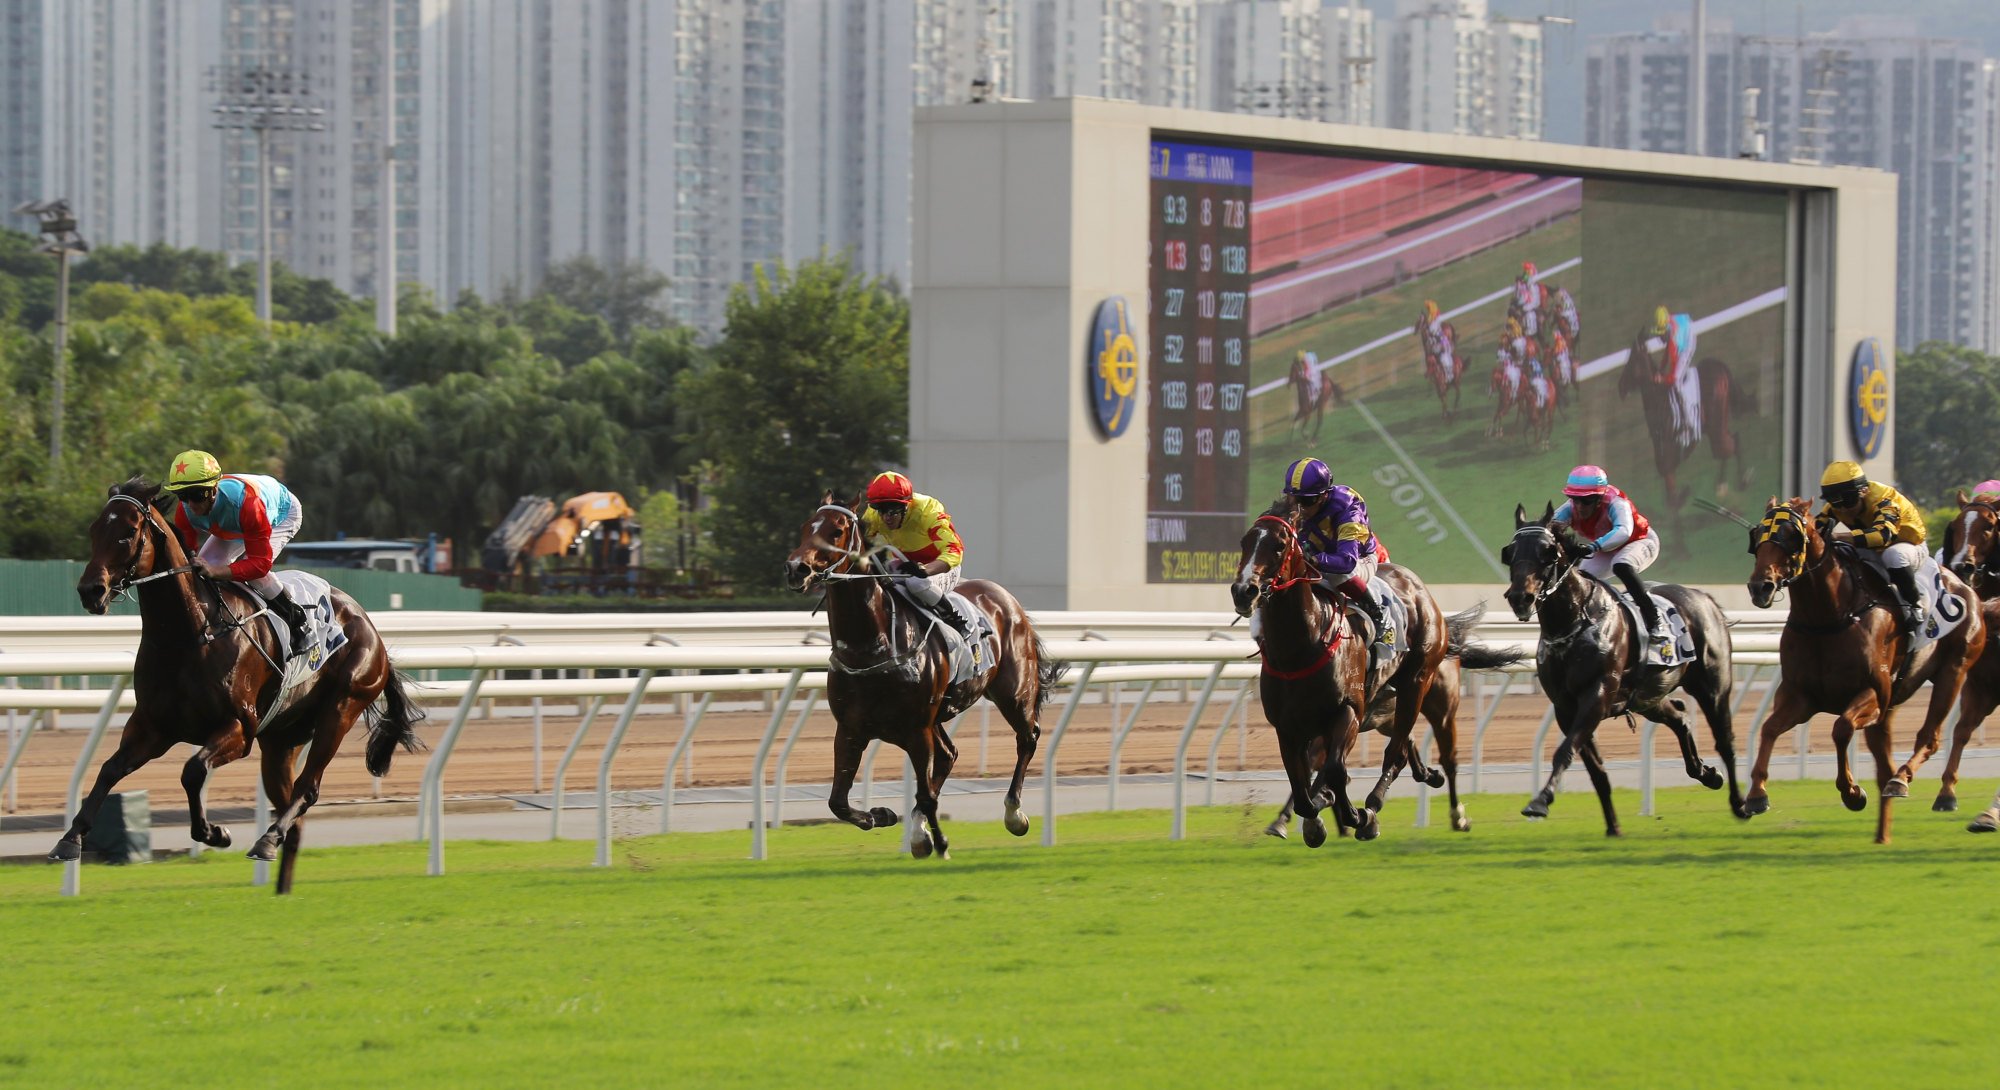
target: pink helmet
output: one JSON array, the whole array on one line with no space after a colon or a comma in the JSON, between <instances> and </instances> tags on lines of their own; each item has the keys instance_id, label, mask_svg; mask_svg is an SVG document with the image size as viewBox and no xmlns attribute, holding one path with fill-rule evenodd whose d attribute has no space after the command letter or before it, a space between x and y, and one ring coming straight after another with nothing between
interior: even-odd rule
<instances>
[{"instance_id":1,"label":"pink helmet","mask_svg":"<svg viewBox=\"0 0 2000 1090\"><path fill-rule=\"evenodd\" d=\"M1611 493L1611 486L1605 471L1599 466L1587 464L1578 466L1570 471L1563 491L1564 495L1571 497L1602 496Z\"/></svg>"}]
</instances>

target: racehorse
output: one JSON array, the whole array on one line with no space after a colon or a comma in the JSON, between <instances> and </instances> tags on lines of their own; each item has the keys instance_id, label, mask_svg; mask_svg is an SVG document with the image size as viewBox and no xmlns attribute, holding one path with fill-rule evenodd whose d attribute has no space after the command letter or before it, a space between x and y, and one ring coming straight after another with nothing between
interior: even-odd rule
<instances>
[{"instance_id":1,"label":"racehorse","mask_svg":"<svg viewBox=\"0 0 2000 1090\"><path fill-rule=\"evenodd\" d=\"M1677 481L1677 473L1705 435L1717 463L1715 494L1723 497L1729 490L1728 468L1732 458L1736 463L1738 488L1748 488L1752 469L1744 460L1731 413L1755 411L1749 392L1735 384L1728 364L1716 358L1704 358L1695 365L1700 396L1699 427L1677 427L1673 384L1664 345L1656 355L1649 347L1650 331L1643 327L1633 338L1627 364L1620 369L1619 390L1621 400L1637 389L1642 397L1643 415L1652 441L1656 468L1667 490L1667 512L1677 526L1679 509L1689 494Z\"/></svg>"},{"instance_id":2,"label":"racehorse","mask_svg":"<svg viewBox=\"0 0 2000 1090\"><path fill-rule=\"evenodd\" d=\"M1489 390L1496 398L1495 410L1487 431L1488 438L1504 437L1506 430L1505 422L1510 409L1519 414L1519 402L1524 395L1524 366L1516 361L1503 345L1496 353L1496 361L1489 384Z\"/></svg>"},{"instance_id":3,"label":"racehorse","mask_svg":"<svg viewBox=\"0 0 2000 1090\"><path fill-rule=\"evenodd\" d=\"M1524 426L1524 437L1531 450L1543 453L1551 448L1557 406L1558 392L1556 386L1545 373L1529 376L1517 401L1521 419Z\"/></svg>"},{"instance_id":4,"label":"racehorse","mask_svg":"<svg viewBox=\"0 0 2000 1090\"><path fill-rule=\"evenodd\" d=\"M1568 525L1555 522L1552 503L1540 519L1533 519L1517 504L1515 535L1500 555L1511 571L1506 597L1520 621L1534 614L1540 624L1536 675L1552 701L1563 738L1553 758L1548 782L1521 812L1529 818L1545 818L1573 754L1581 757L1600 801L1608 837L1621 835L1604 764L1593 737L1602 720L1635 712L1670 729L1679 743L1687 775L1712 790L1722 787L1725 775L1702 763L1692 735L1687 703L1671 694L1683 689L1701 709L1727 774L1732 813L1747 817L1737 781L1729 700L1733 684L1732 647L1724 613L1707 593L1675 584L1655 584L1652 588L1680 612L1695 646L1691 660L1674 667L1646 663L1647 634L1630 620L1608 587L1579 569L1583 542Z\"/></svg>"},{"instance_id":5,"label":"racehorse","mask_svg":"<svg viewBox=\"0 0 2000 1090\"><path fill-rule=\"evenodd\" d=\"M1322 427L1324 415L1329 405L1345 404L1344 392L1330 377L1318 371L1310 353L1299 351L1296 355L1287 380L1295 393L1296 408L1289 433L1316 441Z\"/></svg>"},{"instance_id":6,"label":"racehorse","mask_svg":"<svg viewBox=\"0 0 2000 1090\"><path fill-rule=\"evenodd\" d=\"M899 816L887 807L853 810L848 796L868 743L877 739L905 750L915 771L917 802L906 843L913 856L948 858L948 843L938 821L937 798L958 754L945 725L983 696L994 704L1015 731L1017 761L1005 799L1005 825L1014 836L1026 835L1030 824L1020 805L1022 782L1039 740L1039 711L1069 664L1049 658L1022 605L999 584L969 579L955 588L993 625L1000 651L965 680L953 683L949 640L906 599L889 589L891 548L870 549L862 527L863 498L841 505L829 491L800 531L800 542L785 561L787 584L803 594L823 585L832 649L826 692L836 723L833 778L828 804L833 816L865 830L897 825Z\"/></svg>"},{"instance_id":7,"label":"racehorse","mask_svg":"<svg viewBox=\"0 0 2000 1090\"><path fill-rule=\"evenodd\" d=\"M1482 604L1445 617L1448 649L1422 710L1433 724L1441 720L1452 722L1454 738L1461 693L1461 667L1466 664L1476 669L1494 669L1518 661L1522 653L1515 649L1497 649L1474 643L1470 638L1485 610ZM1363 807L1379 813L1384 804L1388 788L1408 763L1408 749L1391 743L1383 751L1383 780L1368 797ZM1362 724L1362 731L1375 731L1393 743L1396 695L1393 689L1376 692ZM1266 834L1285 839L1294 808L1288 796L1276 818L1265 829ZM1324 740L1315 740L1308 755L1310 764L1317 770L1325 764ZM1469 831L1470 825L1454 795L1451 826L1458 831Z\"/></svg>"},{"instance_id":8,"label":"racehorse","mask_svg":"<svg viewBox=\"0 0 2000 1090\"><path fill-rule=\"evenodd\" d=\"M2000 702L2000 653L1993 645L2000 640L2000 509L1986 498L1968 499L1962 490L1956 493L1961 512L1946 528L1940 559L1981 598L1981 615L1986 627L1987 648L1967 673L1950 752L1932 810L1946 812L1957 810L1956 782L1963 753L1974 731ZM2000 796L1996 796L1994 805L1974 819L1967 829L1977 832L2000 831Z\"/></svg>"},{"instance_id":9,"label":"racehorse","mask_svg":"<svg viewBox=\"0 0 2000 1090\"><path fill-rule=\"evenodd\" d=\"M1438 326L1438 333L1451 360L1448 366L1439 354L1432 352L1426 343L1424 322L1419 321L1415 329L1424 354L1426 375L1432 384L1447 423L1453 420L1462 398L1461 380L1466 370L1466 363L1459 349L1458 335L1454 324L1448 321L1441 321ZM1447 393L1451 395L1448 402Z\"/></svg>"},{"instance_id":10,"label":"racehorse","mask_svg":"<svg viewBox=\"0 0 2000 1090\"><path fill-rule=\"evenodd\" d=\"M403 678L392 669L384 642L360 606L336 588L330 591L333 618L347 639L278 706L283 671L277 621L267 626L250 623L265 604L240 584L214 582L193 563L159 509L160 488L136 477L115 487L89 530L90 556L76 589L86 610L101 616L115 597L132 589L139 603L143 629L132 672L136 706L123 729L117 750L103 763L93 788L49 858L75 860L106 796L122 779L181 741L200 747L182 768L193 841L213 847L229 847L230 833L207 820L202 794L209 772L248 754L254 740L261 749L264 788L277 817L247 854L268 861L282 852L276 893L290 892L306 812L317 800L322 776L354 722L365 715L370 729L365 761L371 775L385 775L397 748L421 749L412 727L425 716L407 696ZM293 775L300 749L311 747L303 770Z\"/></svg>"},{"instance_id":11,"label":"racehorse","mask_svg":"<svg viewBox=\"0 0 2000 1090\"><path fill-rule=\"evenodd\" d=\"M1846 754L1854 729L1862 729L1874 759L1879 797L1876 843L1889 843L1892 818L1890 799L1905 797L1918 768L1937 750L1940 726L1985 649L1986 621L1976 609L1958 627L1912 659L1907 655L1910 639L1899 627L1897 599L1884 578L1858 559L1851 548L1823 538L1807 500L1771 498L1761 523L1749 531L1753 568L1746 586L1755 605L1768 608L1779 589L1790 589L1792 601L1780 643L1781 680L1760 735L1746 808L1753 815L1770 809L1765 789L1772 748L1779 737L1817 712L1837 714L1831 738L1837 761L1837 786L1848 809L1858 812L1866 807L1866 795L1855 782ZM1933 689L1911 759L1892 772L1891 723L1894 707L1908 700L1927 681ZM1948 571L1940 571L1938 588L1973 603L1969 588Z\"/></svg>"},{"instance_id":12,"label":"racehorse","mask_svg":"<svg viewBox=\"0 0 2000 1090\"><path fill-rule=\"evenodd\" d=\"M1385 759L1381 778L1359 811L1349 801L1346 761L1371 701L1368 636L1355 632L1345 609L1314 589L1320 580L1298 543L1298 505L1285 498L1255 520L1243 537L1241 563L1230 593L1239 616L1259 610L1263 659L1260 696L1267 721L1275 728L1291 788L1291 806L1301 817L1305 844L1316 848L1326 841L1325 823L1318 817L1320 791L1331 789L1336 827L1353 830L1357 840L1373 840L1379 833L1378 811L1397 770L1406 762L1415 777L1433 787L1449 787L1453 828L1464 832L1470 827L1456 792L1456 685L1440 686L1444 663L1456 652L1472 666L1509 661L1504 654L1464 643L1451 648L1452 633L1435 601L1417 575L1398 565L1382 564L1378 572L1405 606L1407 650L1383 667L1382 685L1395 693L1388 753L1404 760ZM1429 721L1438 747L1438 769L1427 769L1409 738L1420 710ZM1321 747L1323 763L1315 763L1314 745ZM1460 628L1461 641L1477 613Z\"/></svg>"},{"instance_id":13,"label":"racehorse","mask_svg":"<svg viewBox=\"0 0 2000 1090\"><path fill-rule=\"evenodd\" d=\"M1564 288L1558 287L1546 293L1539 333L1540 331L1545 358L1551 354L1554 333L1561 332L1573 351L1577 351L1580 338L1580 316L1572 296ZM1574 382L1573 376L1558 376L1558 381L1567 385Z\"/></svg>"}]
</instances>

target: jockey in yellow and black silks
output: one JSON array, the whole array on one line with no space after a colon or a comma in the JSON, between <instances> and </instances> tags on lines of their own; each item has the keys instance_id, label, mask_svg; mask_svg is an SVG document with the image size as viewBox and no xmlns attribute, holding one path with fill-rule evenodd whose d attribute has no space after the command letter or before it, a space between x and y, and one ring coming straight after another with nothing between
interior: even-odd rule
<instances>
[{"instance_id":1,"label":"jockey in yellow and black silks","mask_svg":"<svg viewBox=\"0 0 2000 1090\"><path fill-rule=\"evenodd\" d=\"M1879 553L1901 606L1900 621L1905 632L1914 632L1921 623L1921 597L1916 584L1916 574L1924 559L1927 530L1921 513L1915 504L1890 485L1868 480L1859 464L1841 459L1830 463L1821 478L1821 499L1825 502L1817 518L1822 535L1829 535L1834 524L1844 525L1853 532L1849 539L1853 545Z\"/></svg>"},{"instance_id":2,"label":"jockey in yellow and black silks","mask_svg":"<svg viewBox=\"0 0 2000 1090\"><path fill-rule=\"evenodd\" d=\"M884 472L873 478L866 492L868 506L863 518L863 533L871 545L888 544L905 556L899 587L913 600L930 609L968 640L971 636L955 609L941 608L943 597L962 580L963 544L941 500L915 492L910 479L900 473Z\"/></svg>"}]
</instances>

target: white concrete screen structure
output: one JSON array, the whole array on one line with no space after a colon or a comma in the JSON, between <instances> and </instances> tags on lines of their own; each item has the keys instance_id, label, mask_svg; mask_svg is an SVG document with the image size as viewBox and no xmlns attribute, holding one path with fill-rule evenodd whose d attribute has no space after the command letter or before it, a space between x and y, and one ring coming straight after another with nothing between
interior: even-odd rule
<instances>
[{"instance_id":1,"label":"white concrete screen structure","mask_svg":"<svg viewBox=\"0 0 2000 1090\"><path fill-rule=\"evenodd\" d=\"M1876 171L1720 160L1195 112L1087 99L936 107L917 112L910 467L919 489L946 499L967 545L967 576L996 578L1035 609L1223 609L1225 576L1200 583L1148 582L1149 415L1147 375L1157 365L1148 335L1154 212L1150 159L1157 139L1369 160L1462 174L1547 180L1494 193L1490 207L1561 227L1564 179L1632 200L1725 193L1776 209L1780 285L1730 308L1705 306L1692 316L1704 331L1753 312L1778 325L1783 394L1756 408L1758 435L1782 432L1781 467L1760 466L1758 479L1789 491L1810 490L1825 459L1856 454L1850 432L1849 360L1864 337L1893 343L1897 180ZM1100 437L1085 364L1098 305L1122 296L1141 357L1136 418L1117 439ZM1581 383L1617 373L1639 314L1627 304L1585 346ZM1496 306L1514 272L1484 272L1461 307ZM1544 258L1543 280L1605 292L1618 278L1591 280ZM1461 485L1451 502L1513 507L1514 499ZM1450 601L1497 597L1496 585L1472 584L1437 588ZM1685 477L1695 494L1713 495L1705 448ZM1463 402L1474 415L1490 411L1483 368ZM1867 466L1873 475L1893 475L1894 431ZM1327 418L1328 435L1367 426L1352 407ZM1315 366L1338 382L1366 379L1321 355ZM1374 504L1390 507L1393 488L1361 478ZM1383 336L1408 338L1410 320L1397 311ZM1616 406L1615 380L1583 391ZM1255 497L1277 492L1278 482L1257 477L1249 485ZM1392 286L1425 274L1390 263ZM1621 467L1623 478L1645 484L1650 466ZM1588 449L1579 423L1567 441ZM1484 227L1494 218L1482 211L1465 218Z\"/></svg>"}]
</instances>

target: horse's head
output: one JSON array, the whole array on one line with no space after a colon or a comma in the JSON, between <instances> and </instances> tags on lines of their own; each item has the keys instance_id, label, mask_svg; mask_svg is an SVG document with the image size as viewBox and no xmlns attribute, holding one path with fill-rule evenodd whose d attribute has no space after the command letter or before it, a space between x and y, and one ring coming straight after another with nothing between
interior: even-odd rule
<instances>
[{"instance_id":1,"label":"horse's head","mask_svg":"<svg viewBox=\"0 0 2000 1090\"><path fill-rule=\"evenodd\" d=\"M1531 518L1524 507L1518 504L1515 513L1516 528L1512 541L1501 550L1501 561L1509 568L1509 586L1504 596L1518 619L1524 621L1531 619L1535 605L1557 588L1580 555L1581 541L1569 526L1554 522L1554 504L1548 503L1541 518Z\"/></svg>"},{"instance_id":2,"label":"horse's head","mask_svg":"<svg viewBox=\"0 0 2000 1090\"><path fill-rule=\"evenodd\" d=\"M1753 556L1753 569L1746 586L1753 603L1760 608L1769 608L1776 593L1800 577L1807 563L1810 543L1819 537L1811 514L1809 501L1796 497L1788 501L1772 497L1768 502L1763 520L1749 529L1749 551Z\"/></svg>"},{"instance_id":3,"label":"horse's head","mask_svg":"<svg viewBox=\"0 0 2000 1090\"><path fill-rule=\"evenodd\" d=\"M173 563L170 555L172 532L155 506L160 496L160 488L135 477L110 489L106 504L89 526L90 557L76 587L83 607L93 614L104 615L113 597L129 584Z\"/></svg>"},{"instance_id":4,"label":"horse's head","mask_svg":"<svg viewBox=\"0 0 2000 1090\"><path fill-rule=\"evenodd\" d=\"M1280 500L1265 514L1259 517L1245 533L1242 540L1242 553L1237 576L1230 588L1233 603L1239 616L1247 616L1275 590L1310 575L1311 571L1298 540L1296 505L1288 500Z\"/></svg>"},{"instance_id":5,"label":"horse's head","mask_svg":"<svg viewBox=\"0 0 2000 1090\"><path fill-rule=\"evenodd\" d=\"M802 592L808 591L828 574L847 571L863 557L864 545L860 512L864 502L859 496L847 504L837 503L832 492L828 491L823 496L821 505L801 527L799 543L785 561L786 582L792 589Z\"/></svg>"},{"instance_id":6,"label":"horse's head","mask_svg":"<svg viewBox=\"0 0 2000 1090\"><path fill-rule=\"evenodd\" d=\"M2000 575L2000 508L1984 493L1969 499L1961 489L1956 495L1961 514L1947 526L1942 550L1952 571L1962 579L1971 582L1978 575Z\"/></svg>"}]
</instances>

